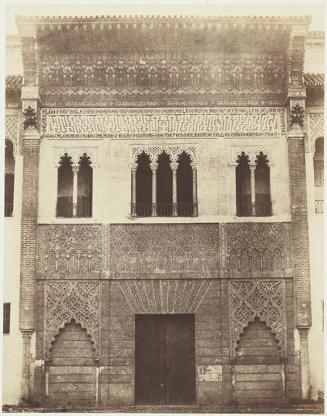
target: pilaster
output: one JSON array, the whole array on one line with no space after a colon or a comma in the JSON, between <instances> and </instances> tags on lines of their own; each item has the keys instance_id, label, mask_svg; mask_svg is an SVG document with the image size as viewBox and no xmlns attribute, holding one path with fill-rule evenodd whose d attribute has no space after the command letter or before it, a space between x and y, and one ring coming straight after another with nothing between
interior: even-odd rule
<instances>
[{"instance_id":1,"label":"pilaster","mask_svg":"<svg viewBox=\"0 0 327 416\"><path fill-rule=\"evenodd\" d=\"M23 121L22 142L23 164L21 221L21 246L20 269L20 292L19 327L22 333L23 339L23 363L22 386L22 395L24 400L30 400L31 384L31 356L30 352L32 335L35 329L35 306L36 302L35 293L37 225L38 207L39 158L40 138L38 118L39 110L39 105L38 90L36 86L28 86L22 88L22 99Z\"/></svg>"},{"instance_id":2,"label":"pilaster","mask_svg":"<svg viewBox=\"0 0 327 416\"><path fill-rule=\"evenodd\" d=\"M287 104L289 115L288 148L291 210L292 224L292 240L295 304L295 323L300 335L300 355L301 393L302 399L307 399L309 390L309 360L307 336L311 325L311 298L310 273L308 219L305 153L305 143L304 122L306 91L303 80L304 54L304 44L308 28L308 24L293 25L290 42L289 61L289 78Z\"/></svg>"}]
</instances>

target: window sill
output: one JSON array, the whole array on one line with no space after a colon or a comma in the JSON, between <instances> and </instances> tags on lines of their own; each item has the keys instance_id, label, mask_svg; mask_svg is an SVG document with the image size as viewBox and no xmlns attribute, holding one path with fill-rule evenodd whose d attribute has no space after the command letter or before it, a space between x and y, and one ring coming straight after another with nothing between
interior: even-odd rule
<instances>
[{"instance_id":1,"label":"window sill","mask_svg":"<svg viewBox=\"0 0 327 416\"><path fill-rule=\"evenodd\" d=\"M38 219L38 223L55 224L91 224L100 223L103 221L99 221L97 218L93 217L57 217L48 218L40 217Z\"/></svg>"},{"instance_id":2,"label":"window sill","mask_svg":"<svg viewBox=\"0 0 327 416\"><path fill-rule=\"evenodd\" d=\"M140 217L122 216L112 216L85 218L65 218L43 217L38 217L38 224L118 224L116 223L125 224L152 224L196 223L270 223L291 222L291 214L284 214L282 215L267 217L242 217L223 215L200 215L196 217Z\"/></svg>"}]
</instances>

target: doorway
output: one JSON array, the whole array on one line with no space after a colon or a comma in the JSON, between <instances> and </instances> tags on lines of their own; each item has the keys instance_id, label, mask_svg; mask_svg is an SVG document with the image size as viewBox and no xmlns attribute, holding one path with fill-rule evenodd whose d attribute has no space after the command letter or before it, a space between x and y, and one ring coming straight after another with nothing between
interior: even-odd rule
<instances>
[{"instance_id":1,"label":"doorway","mask_svg":"<svg viewBox=\"0 0 327 416\"><path fill-rule=\"evenodd\" d=\"M190 404L195 403L195 325L194 314L179 314L177 315L135 315L135 403L140 404L156 404L160 405L181 404Z\"/></svg>"}]
</instances>

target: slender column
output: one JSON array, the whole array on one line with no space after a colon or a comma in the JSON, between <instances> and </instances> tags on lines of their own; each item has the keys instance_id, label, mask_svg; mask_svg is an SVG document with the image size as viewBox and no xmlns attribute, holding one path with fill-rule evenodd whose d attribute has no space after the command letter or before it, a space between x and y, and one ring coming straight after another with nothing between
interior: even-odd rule
<instances>
[{"instance_id":1,"label":"slender column","mask_svg":"<svg viewBox=\"0 0 327 416\"><path fill-rule=\"evenodd\" d=\"M56 184L56 195L55 193L56 197L55 210L55 217L57 217L58 207L58 201L59 189L58 185L59 171L60 165L57 165L57 169Z\"/></svg>"},{"instance_id":2,"label":"slender column","mask_svg":"<svg viewBox=\"0 0 327 416\"><path fill-rule=\"evenodd\" d=\"M156 204L156 173L158 165L154 162L153 161L150 165L152 172L152 216L156 216L157 215Z\"/></svg>"},{"instance_id":3,"label":"slender column","mask_svg":"<svg viewBox=\"0 0 327 416\"><path fill-rule=\"evenodd\" d=\"M78 176L79 166L74 166L72 167L73 173L73 213L73 217L76 217L77 215L77 202L78 180L77 182Z\"/></svg>"},{"instance_id":4,"label":"slender column","mask_svg":"<svg viewBox=\"0 0 327 416\"><path fill-rule=\"evenodd\" d=\"M300 338L300 349L301 371L301 387L302 399L307 400L309 397L309 383L310 385L309 376L309 359L308 340L308 336L309 328L305 327L298 327Z\"/></svg>"},{"instance_id":5,"label":"slender column","mask_svg":"<svg viewBox=\"0 0 327 416\"><path fill-rule=\"evenodd\" d=\"M131 169L131 213L132 217L136 217L136 166L133 165Z\"/></svg>"},{"instance_id":6,"label":"slender column","mask_svg":"<svg viewBox=\"0 0 327 416\"><path fill-rule=\"evenodd\" d=\"M45 373L45 395L46 399L48 398L49 394L49 364L46 360L45 363L44 369Z\"/></svg>"},{"instance_id":7,"label":"slender column","mask_svg":"<svg viewBox=\"0 0 327 416\"><path fill-rule=\"evenodd\" d=\"M171 163L172 175L173 175L172 180L172 216L177 216L177 170L178 164L176 163Z\"/></svg>"},{"instance_id":8,"label":"slender column","mask_svg":"<svg viewBox=\"0 0 327 416\"><path fill-rule=\"evenodd\" d=\"M97 366L95 368L95 385L96 383L95 390L96 395L95 402L95 406L98 407L99 405L99 377L100 373L99 362L97 359Z\"/></svg>"},{"instance_id":9,"label":"slender column","mask_svg":"<svg viewBox=\"0 0 327 416\"><path fill-rule=\"evenodd\" d=\"M21 330L23 338L23 355L22 378L22 396L23 400L28 401L29 401L30 397L30 349L31 335L32 337L33 330Z\"/></svg>"},{"instance_id":10,"label":"slender column","mask_svg":"<svg viewBox=\"0 0 327 416\"><path fill-rule=\"evenodd\" d=\"M251 196L252 212L252 216L256 216L256 210L255 193L255 170L256 166L254 165L250 165L251 177Z\"/></svg>"},{"instance_id":11,"label":"slender column","mask_svg":"<svg viewBox=\"0 0 327 416\"><path fill-rule=\"evenodd\" d=\"M193 216L198 216L198 209L197 190L197 169L196 165L192 164L192 176L193 194Z\"/></svg>"}]
</instances>

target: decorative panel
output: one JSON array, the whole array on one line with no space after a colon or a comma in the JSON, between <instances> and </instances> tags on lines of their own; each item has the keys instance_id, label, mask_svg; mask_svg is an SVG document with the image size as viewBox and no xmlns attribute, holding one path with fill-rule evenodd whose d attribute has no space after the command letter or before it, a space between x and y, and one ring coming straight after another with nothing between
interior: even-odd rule
<instances>
[{"instance_id":1,"label":"decorative panel","mask_svg":"<svg viewBox=\"0 0 327 416\"><path fill-rule=\"evenodd\" d=\"M286 345L285 339L286 335L285 306L285 282L281 280L254 280L250 281L232 281L228 283L229 293L230 313L232 354L235 354L237 344L245 327L256 318L266 323L274 334L281 350L284 354Z\"/></svg>"},{"instance_id":2,"label":"decorative panel","mask_svg":"<svg viewBox=\"0 0 327 416\"><path fill-rule=\"evenodd\" d=\"M256 161L256 157L262 152L265 156L266 154L269 164L269 166L272 166L274 161L274 156L275 148L272 146L257 145L257 146L246 145L244 146L235 146L231 147L231 162L230 160L231 165L237 165L237 160L239 156L243 151L249 158L249 163L254 165Z\"/></svg>"},{"instance_id":3,"label":"decorative panel","mask_svg":"<svg viewBox=\"0 0 327 416\"><path fill-rule=\"evenodd\" d=\"M15 114L6 114L5 117L5 135L6 139L9 139L13 144L14 148L14 152L15 156L18 152L19 154L20 142L19 136L20 132L20 125L21 121L20 112L19 112Z\"/></svg>"},{"instance_id":4,"label":"decorative panel","mask_svg":"<svg viewBox=\"0 0 327 416\"><path fill-rule=\"evenodd\" d=\"M197 158L196 146L192 145L185 144L181 145L159 145L155 146L149 145L133 145L131 149L132 153L132 160L136 164L138 156L143 152L150 156L151 161L155 162L160 154L164 151L169 155L172 162L176 163L180 154L184 151L190 156L191 162L196 164Z\"/></svg>"},{"instance_id":5,"label":"decorative panel","mask_svg":"<svg viewBox=\"0 0 327 416\"><path fill-rule=\"evenodd\" d=\"M124 295L129 306L134 313L147 313L151 314L158 313L162 314L179 313L195 313L205 297L211 286L212 280L147 280L135 281L119 281L118 284Z\"/></svg>"},{"instance_id":6,"label":"decorative panel","mask_svg":"<svg viewBox=\"0 0 327 416\"><path fill-rule=\"evenodd\" d=\"M50 107L79 108L84 110L86 108L131 108L169 108L180 107L178 108L200 107L204 108L209 107L226 107L230 106L247 107L280 107L284 105L286 97L286 90L270 91L272 90L222 89L214 88L210 89L198 88L179 88L175 90L168 88L142 88L138 87L119 89L121 90L95 87L50 87L40 92L40 97L44 107Z\"/></svg>"},{"instance_id":7,"label":"decorative panel","mask_svg":"<svg viewBox=\"0 0 327 416\"><path fill-rule=\"evenodd\" d=\"M240 224L227 224L227 244L228 268L232 271L274 271L291 270L292 266L291 241L291 231L290 224L284 223L244 223Z\"/></svg>"},{"instance_id":8,"label":"decorative panel","mask_svg":"<svg viewBox=\"0 0 327 416\"><path fill-rule=\"evenodd\" d=\"M311 144L311 150L314 154L315 147L315 143L316 139L320 137L324 137L324 117L323 110L322 108L321 112L308 113L309 123L309 132Z\"/></svg>"},{"instance_id":9,"label":"decorative panel","mask_svg":"<svg viewBox=\"0 0 327 416\"><path fill-rule=\"evenodd\" d=\"M129 278L133 276L143 276L148 275L161 277L168 274L186 274L201 278L216 275L219 268L219 239L218 224L152 224L150 225L111 225L110 230L111 234L110 245L111 269L114 275Z\"/></svg>"},{"instance_id":10,"label":"decorative panel","mask_svg":"<svg viewBox=\"0 0 327 416\"><path fill-rule=\"evenodd\" d=\"M97 166L98 147L82 146L57 146L53 148L53 158L54 166L59 166L60 160L62 156L66 153L71 157L72 165L78 166L81 157L85 154L89 157L91 162L92 168Z\"/></svg>"},{"instance_id":11,"label":"decorative panel","mask_svg":"<svg viewBox=\"0 0 327 416\"><path fill-rule=\"evenodd\" d=\"M213 50L197 53L186 48L183 54L173 47L165 53L152 51L147 53L134 51L108 53L104 51L96 55L91 52L87 54L65 54L43 53L41 60L40 83L43 89L51 87L103 87L119 89L131 89L138 87L143 89L150 88L163 89L168 88L174 90L178 88L217 88L247 90L281 90L285 87L287 62L285 54L281 51L270 54L261 54L253 50L246 53L226 53L217 52L217 43Z\"/></svg>"},{"instance_id":12,"label":"decorative panel","mask_svg":"<svg viewBox=\"0 0 327 416\"><path fill-rule=\"evenodd\" d=\"M160 109L102 108L42 108L42 136L51 139L100 139L104 138L133 139L146 138L151 139L174 138L188 139L193 138L238 138L245 137L277 138L285 133L285 108L264 108L260 107L250 108L231 107L227 108L172 108Z\"/></svg>"},{"instance_id":13,"label":"decorative panel","mask_svg":"<svg viewBox=\"0 0 327 416\"><path fill-rule=\"evenodd\" d=\"M52 342L55 340L55 337L59 330L72 320L81 325L91 337L96 350L96 354L99 354L99 337L100 315L100 301L101 297L100 292L101 290L100 283L96 282L66 281L48 282L45 285L45 328L46 332L45 337L45 349L47 358L49 358L50 351Z\"/></svg>"},{"instance_id":14,"label":"decorative panel","mask_svg":"<svg viewBox=\"0 0 327 416\"><path fill-rule=\"evenodd\" d=\"M38 225L38 273L48 278L90 278L98 276L104 268L105 257L102 251L104 235L104 231L100 225L77 224L71 225Z\"/></svg>"}]
</instances>

